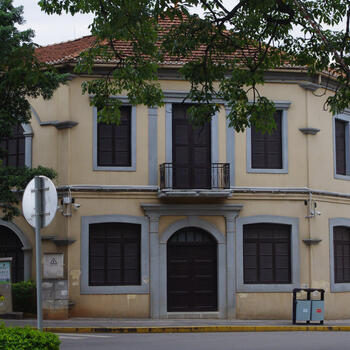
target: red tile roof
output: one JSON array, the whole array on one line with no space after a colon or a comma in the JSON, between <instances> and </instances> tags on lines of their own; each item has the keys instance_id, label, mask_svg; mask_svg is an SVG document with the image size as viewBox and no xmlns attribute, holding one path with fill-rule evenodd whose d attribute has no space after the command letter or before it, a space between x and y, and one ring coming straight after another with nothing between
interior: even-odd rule
<instances>
[{"instance_id":1,"label":"red tile roof","mask_svg":"<svg viewBox=\"0 0 350 350\"><path fill-rule=\"evenodd\" d=\"M86 36L79 39L74 40L60 43L37 48L36 50L36 54L39 60L46 63L51 64L66 63L75 61L78 56L84 51L93 46L96 41L95 37L91 36Z\"/></svg>"},{"instance_id":2,"label":"red tile roof","mask_svg":"<svg viewBox=\"0 0 350 350\"><path fill-rule=\"evenodd\" d=\"M79 39L46 46L37 48L36 53L40 61L49 64L55 64L74 63L80 54L92 47L96 44L96 38L93 36L86 36ZM199 48L192 51L191 57L182 58L166 55L163 64L166 65L181 65L191 60L196 57L202 57L205 52L205 46L203 45ZM119 52L126 56L131 56L133 53L132 45L130 42L122 41L115 41L114 43ZM172 21L169 19L163 19L158 22L162 29L159 33L160 37L165 33L169 31L172 26L180 23L179 18ZM244 54L250 55L252 54L251 50L245 50ZM242 56L242 52L238 54L236 50L235 57ZM98 61L95 63L103 63L103 61L96 60Z\"/></svg>"}]
</instances>

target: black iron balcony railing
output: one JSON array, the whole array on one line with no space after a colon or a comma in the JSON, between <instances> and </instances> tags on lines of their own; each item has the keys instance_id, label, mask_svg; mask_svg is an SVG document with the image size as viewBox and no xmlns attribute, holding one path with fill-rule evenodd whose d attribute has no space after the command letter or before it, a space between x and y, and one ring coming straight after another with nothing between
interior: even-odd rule
<instances>
[{"instance_id":1,"label":"black iron balcony railing","mask_svg":"<svg viewBox=\"0 0 350 350\"><path fill-rule=\"evenodd\" d=\"M189 166L177 165L173 163L164 163L160 165L160 189L204 189L226 189L230 188L230 163L212 163L207 166Z\"/></svg>"}]
</instances>

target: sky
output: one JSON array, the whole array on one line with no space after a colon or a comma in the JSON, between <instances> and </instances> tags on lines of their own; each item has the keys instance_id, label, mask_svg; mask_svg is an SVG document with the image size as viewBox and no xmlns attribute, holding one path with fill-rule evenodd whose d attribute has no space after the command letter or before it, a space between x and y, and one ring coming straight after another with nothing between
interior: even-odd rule
<instances>
[{"instance_id":1,"label":"sky","mask_svg":"<svg viewBox=\"0 0 350 350\"><path fill-rule=\"evenodd\" d=\"M40 7L37 5L38 0L13 0L14 6L24 6L24 18L26 21L25 25L19 26L20 30L30 28L35 31L35 37L33 41L38 44L43 46L75 39L91 34L88 28L93 19L93 15L77 15L73 16L65 14L60 15L48 15L41 11ZM223 0L223 4L229 8L233 6L236 0ZM300 35L300 31L295 29L293 34ZM200 10L193 11L202 14ZM340 25L337 29L341 29Z\"/></svg>"},{"instance_id":2,"label":"sky","mask_svg":"<svg viewBox=\"0 0 350 350\"><path fill-rule=\"evenodd\" d=\"M30 28L35 31L35 38L33 41L38 44L43 46L75 39L90 34L88 27L93 19L93 15L77 15L73 16L65 14L60 15L48 15L41 11L40 7L37 5L38 0L13 0L14 6L24 6L24 18L26 23L18 28L22 30ZM237 0L225 0L222 2L230 7ZM202 11L194 11L199 13Z\"/></svg>"},{"instance_id":3,"label":"sky","mask_svg":"<svg viewBox=\"0 0 350 350\"><path fill-rule=\"evenodd\" d=\"M90 34L88 27L93 18L92 15L77 15L73 16L64 14L60 15L48 15L41 11L40 7L37 4L37 0L14 0L13 2L14 6L24 6L24 18L26 23L18 28L22 29L32 28L35 32L35 37L34 42L42 46L74 39Z\"/></svg>"}]
</instances>

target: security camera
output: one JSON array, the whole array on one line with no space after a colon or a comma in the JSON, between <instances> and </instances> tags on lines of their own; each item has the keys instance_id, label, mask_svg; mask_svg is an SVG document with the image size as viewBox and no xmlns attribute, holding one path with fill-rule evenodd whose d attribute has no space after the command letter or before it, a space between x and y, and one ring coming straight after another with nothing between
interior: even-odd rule
<instances>
[{"instance_id":1,"label":"security camera","mask_svg":"<svg viewBox=\"0 0 350 350\"><path fill-rule=\"evenodd\" d=\"M79 209L81 205L78 203L73 203L74 210L75 209Z\"/></svg>"},{"instance_id":2,"label":"security camera","mask_svg":"<svg viewBox=\"0 0 350 350\"><path fill-rule=\"evenodd\" d=\"M323 214L319 211L315 211L315 214L320 216L321 215Z\"/></svg>"}]
</instances>

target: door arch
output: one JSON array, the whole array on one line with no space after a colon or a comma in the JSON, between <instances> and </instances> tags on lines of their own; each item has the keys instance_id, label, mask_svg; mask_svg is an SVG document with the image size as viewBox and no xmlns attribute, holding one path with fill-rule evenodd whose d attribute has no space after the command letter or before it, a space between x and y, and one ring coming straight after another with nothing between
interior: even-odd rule
<instances>
[{"instance_id":1,"label":"door arch","mask_svg":"<svg viewBox=\"0 0 350 350\"><path fill-rule=\"evenodd\" d=\"M151 277L157 278L159 275L159 290L156 289L152 290L153 298L151 304L151 314L161 318L172 318L173 313L167 313L167 242L172 235L179 230L186 227L196 227L211 233L217 242L217 258L218 304L217 312L202 312L201 314L213 318L225 318L227 314L227 282L226 284L227 274L226 245L226 236L219 230L217 226L196 216L187 216L186 218L174 222L167 227L159 237L159 264L158 266L159 270L154 269L151 273ZM176 313L176 317L183 317L185 318L193 316L188 316L189 312Z\"/></svg>"},{"instance_id":2,"label":"door arch","mask_svg":"<svg viewBox=\"0 0 350 350\"><path fill-rule=\"evenodd\" d=\"M12 257L12 281L16 282L24 280L29 280L31 276L32 247L29 240L17 226L13 223L6 221L0 219L0 257Z\"/></svg>"},{"instance_id":3,"label":"door arch","mask_svg":"<svg viewBox=\"0 0 350 350\"><path fill-rule=\"evenodd\" d=\"M24 260L23 247L20 241L16 235L8 228L4 226L0 226L0 258L7 257L12 257L11 270L12 270L11 279L14 283L24 280Z\"/></svg>"},{"instance_id":4,"label":"door arch","mask_svg":"<svg viewBox=\"0 0 350 350\"><path fill-rule=\"evenodd\" d=\"M195 312L218 311L217 262L217 242L211 234L201 228L193 227L187 227L179 230L172 235L168 241L167 246L167 312Z\"/></svg>"}]
</instances>

